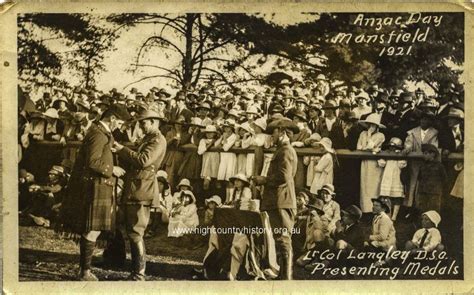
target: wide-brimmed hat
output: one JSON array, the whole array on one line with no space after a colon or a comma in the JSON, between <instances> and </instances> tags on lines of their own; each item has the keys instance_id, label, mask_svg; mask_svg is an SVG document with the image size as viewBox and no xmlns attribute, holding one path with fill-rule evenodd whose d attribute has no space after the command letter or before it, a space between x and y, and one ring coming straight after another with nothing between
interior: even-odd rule
<instances>
[{"instance_id":1,"label":"wide-brimmed hat","mask_svg":"<svg viewBox=\"0 0 474 295\"><path fill-rule=\"evenodd\" d=\"M391 146L401 149L403 149L403 142L400 138L394 137L393 136L390 140L389 144L387 145Z\"/></svg>"},{"instance_id":2,"label":"wide-brimmed hat","mask_svg":"<svg viewBox=\"0 0 474 295\"><path fill-rule=\"evenodd\" d=\"M307 117L305 112L301 111L296 111L293 116L294 119L296 117L302 120L303 121L307 121Z\"/></svg>"},{"instance_id":3,"label":"wide-brimmed hat","mask_svg":"<svg viewBox=\"0 0 474 295\"><path fill-rule=\"evenodd\" d=\"M313 198L316 198L317 196L315 194L311 193L312 192L308 189L305 188L301 190L297 193L297 196L302 195L303 195L306 200L308 201Z\"/></svg>"},{"instance_id":4,"label":"wide-brimmed hat","mask_svg":"<svg viewBox=\"0 0 474 295\"><path fill-rule=\"evenodd\" d=\"M247 114L253 114L257 115L259 114L258 109L256 106L252 105L248 107L245 112Z\"/></svg>"},{"instance_id":5,"label":"wide-brimmed hat","mask_svg":"<svg viewBox=\"0 0 474 295\"><path fill-rule=\"evenodd\" d=\"M195 126L195 127L204 128L203 121L201 118L197 117L191 117L190 122L189 124L188 122L188 125Z\"/></svg>"},{"instance_id":6,"label":"wide-brimmed hat","mask_svg":"<svg viewBox=\"0 0 474 295\"><path fill-rule=\"evenodd\" d=\"M88 118L88 117L87 113L77 112L72 115L71 123L75 125L80 124L87 122Z\"/></svg>"},{"instance_id":7,"label":"wide-brimmed hat","mask_svg":"<svg viewBox=\"0 0 474 295\"><path fill-rule=\"evenodd\" d=\"M322 109L337 109L338 107L335 101L331 99L329 99L325 101L322 107Z\"/></svg>"},{"instance_id":8,"label":"wide-brimmed hat","mask_svg":"<svg viewBox=\"0 0 474 295\"><path fill-rule=\"evenodd\" d=\"M320 114L322 114L322 105L318 103L314 103L310 104L309 108L310 112L311 110L315 110Z\"/></svg>"},{"instance_id":9,"label":"wide-brimmed hat","mask_svg":"<svg viewBox=\"0 0 474 295\"><path fill-rule=\"evenodd\" d=\"M167 189L169 188L168 176L167 172L163 170L160 170L156 172L157 181L162 183L164 184L164 188Z\"/></svg>"},{"instance_id":10,"label":"wide-brimmed hat","mask_svg":"<svg viewBox=\"0 0 474 295\"><path fill-rule=\"evenodd\" d=\"M183 178L178 184L176 187L178 189L182 186L187 186L192 192L193 188L189 180L185 178Z\"/></svg>"},{"instance_id":11,"label":"wide-brimmed hat","mask_svg":"<svg viewBox=\"0 0 474 295\"><path fill-rule=\"evenodd\" d=\"M140 121L149 119L153 119L164 120L164 119L161 115L156 112L152 110L148 110L148 109L138 114L138 115L135 120L136 121Z\"/></svg>"},{"instance_id":12,"label":"wide-brimmed hat","mask_svg":"<svg viewBox=\"0 0 474 295\"><path fill-rule=\"evenodd\" d=\"M325 191L328 192L331 196L335 196L336 195L334 185L327 183L328 184L324 184L321 188L321 189L318 190L318 195L321 191Z\"/></svg>"},{"instance_id":13,"label":"wide-brimmed hat","mask_svg":"<svg viewBox=\"0 0 474 295\"><path fill-rule=\"evenodd\" d=\"M350 216L357 221L360 220L363 214L363 213L360 208L355 205L351 205L343 210L341 210L341 214L344 215L348 215Z\"/></svg>"},{"instance_id":14,"label":"wide-brimmed hat","mask_svg":"<svg viewBox=\"0 0 474 295\"><path fill-rule=\"evenodd\" d=\"M424 215L428 217L433 223L436 226L434 227L438 227L438 226L441 221L441 217L438 212L434 211L435 210L431 210L426 212L425 212L421 215Z\"/></svg>"},{"instance_id":15,"label":"wide-brimmed hat","mask_svg":"<svg viewBox=\"0 0 474 295\"><path fill-rule=\"evenodd\" d=\"M252 129L249 123L247 122L245 122L241 124L237 124L236 126L241 129L245 130L246 132L251 133L252 131Z\"/></svg>"},{"instance_id":16,"label":"wide-brimmed hat","mask_svg":"<svg viewBox=\"0 0 474 295\"><path fill-rule=\"evenodd\" d=\"M327 80L324 74L318 74L316 78L316 80Z\"/></svg>"},{"instance_id":17,"label":"wide-brimmed hat","mask_svg":"<svg viewBox=\"0 0 474 295\"><path fill-rule=\"evenodd\" d=\"M352 107L352 103L350 99L346 98L344 98L340 100L339 105L341 107L345 106L348 107Z\"/></svg>"},{"instance_id":18,"label":"wide-brimmed hat","mask_svg":"<svg viewBox=\"0 0 474 295\"><path fill-rule=\"evenodd\" d=\"M276 119L271 122L267 127L267 133L272 134L275 128L276 129L277 128L288 129L295 133L299 133L299 127L291 120L287 118L282 118L280 119Z\"/></svg>"},{"instance_id":19,"label":"wide-brimmed hat","mask_svg":"<svg viewBox=\"0 0 474 295\"><path fill-rule=\"evenodd\" d=\"M112 113L118 118L122 120L127 121L131 119L130 113L129 113L127 109L124 105L114 104L108 108L106 112L110 112Z\"/></svg>"},{"instance_id":20,"label":"wide-brimmed hat","mask_svg":"<svg viewBox=\"0 0 474 295\"><path fill-rule=\"evenodd\" d=\"M210 203L210 202L214 202L219 208L222 204L222 201L220 197L217 195L213 195L213 196L207 199L205 199L205 203L206 205Z\"/></svg>"},{"instance_id":21,"label":"wide-brimmed hat","mask_svg":"<svg viewBox=\"0 0 474 295\"><path fill-rule=\"evenodd\" d=\"M211 106L208 102L204 102L200 104L199 105L196 109L198 110L201 109L211 110Z\"/></svg>"},{"instance_id":22,"label":"wide-brimmed hat","mask_svg":"<svg viewBox=\"0 0 474 295\"><path fill-rule=\"evenodd\" d=\"M237 173L237 174L229 178L230 181L233 182L236 180L240 180L248 185L250 185L250 183L248 179L245 174L241 173Z\"/></svg>"},{"instance_id":23,"label":"wide-brimmed hat","mask_svg":"<svg viewBox=\"0 0 474 295\"><path fill-rule=\"evenodd\" d=\"M312 197L314 198L310 198L308 204L305 206L316 210L320 215L324 215L324 209L323 211L324 204L323 200L322 200L318 198Z\"/></svg>"},{"instance_id":24,"label":"wide-brimmed hat","mask_svg":"<svg viewBox=\"0 0 474 295\"><path fill-rule=\"evenodd\" d=\"M229 127L234 128L236 124L236 121L233 119L227 119L222 123L222 127Z\"/></svg>"},{"instance_id":25,"label":"wide-brimmed hat","mask_svg":"<svg viewBox=\"0 0 474 295\"><path fill-rule=\"evenodd\" d=\"M180 196L182 197L186 196L190 196L192 200L193 203L196 203L196 199L192 191L188 190L183 190L185 191L182 191Z\"/></svg>"},{"instance_id":26,"label":"wide-brimmed hat","mask_svg":"<svg viewBox=\"0 0 474 295\"><path fill-rule=\"evenodd\" d=\"M386 126L380 123L380 121L381 117L379 115L375 114L369 114L365 120L360 120L359 123L363 126L367 128L368 128L368 124L372 124L376 125L380 128L386 128Z\"/></svg>"},{"instance_id":27,"label":"wide-brimmed hat","mask_svg":"<svg viewBox=\"0 0 474 295\"><path fill-rule=\"evenodd\" d=\"M90 109L90 106L89 102L83 99L78 99L75 104L83 107L87 109Z\"/></svg>"},{"instance_id":28,"label":"wide-brimmed hat","mask_svg":"<svg viewBox=\"0 0 474 295\"><path fill-rule=\"evenodd\" d=\"M399 101L402 102L412 102L414 99L414 94L411 92L405 91L400 94L400 98Z\"/></svg>"},{"instance_id":29,"label":"wide-brimmed hat","mask_svg":"<svg viewBox=\"0 0 474 295\"><path fill-rule=\"evenodd\" d=\"M232 117L239 118L240 116L240 111L236 109L232 108L234 109L232 109L228 112L227 116L234 116Z\"/></svg>"},{"instance_id":30,"label":"wide-brimmed hat","mask_svg":"<svg viewBox=\"0 0 474 295\"><path fill-rule=\"evenodd\" d=\"M204 130L201 131L204 133L216 133L218 132L216 126L212 125L207 125Z\"/></svg>"},{"instance_id":31,"label":"wide-brimmed hat","mask_svg":"<svg viewBox=\"0 0 474 295\"><path fill-rule=\"evenodd\" d=\"M346 111L342 113L340 117L341 120L347 122L353 122L358 121L358 119L354 111Z\"/></svg>"},{"instance_id":32,"label":"wide-brimmed hat","mask_svg":"<svg viewBox=\"0 0 474 295\"><path fill-rule=\"evenodd\" d=\"M59 119L58 111L57 110L53 108L50 108L48 109L42 114L46 117L54 119Z\"/></svg>"},{"instance_id":33,"label":"wide-brimmed hat","mask_svg":"<svg viewBox=\"0 0 474 295\"><path fill-rule=\"evenodd\" d=\"M57 175L61 176L64 175L65 172L64 167L56 165L54 165L49 171L48 173L51 174Z\"/></svg>"},{"instance_id":34,"label":"wide-brimmed hat","mask_svg":"<svg viewBox=\"0 0 474 295\"><path fill-rule=\"evenodd\" d=\"M425 110L419 112L419 117L420 119L424 118L428 119L433 120L436 118L436 115L433 110L429 109L425 109Z\"/></svg>"},{"instance_id":35,"label":"wide-brimmed hat","mask_svg":"<svg viewBox=\"0 0 474 295\"><path fill-rule=\"evenodd\" d=\"M315 142L320 142L322 138L320 134L318 133L314 133L310 135L310 137L304 140L304 144L308 146L312 145Z\"/></svg>"},{"instance_id":36,"label":"wide-brimmed hat","mask_svg":"<svg viewBox=\"0 0 474 295\"><path fill-rule=\"evenodd\" d=\"M335 153L335 151L332 147L332 142L330 138L326 137L325 137L318 141L317 143L323 146L327 152L328 151L330 153Z\"/></svg>"},{"instance_id":37,"label":"wide-brimmed hat","mask_svg":"<svg viewBox=\"0 0 474 295\"><path fill-rule=\"evenodd\" d=\"M262 118L257 118L259 119L254 120L253 124L261 128L263 130L261 131L265 131L267 127L267 123L266 119Z\"/></svg>"},{"instance_id":38,"label":"wide-brimmed hat","mask_svg":"<svg viewBox=\"0 0 474 295\"><path fill-rule=\"evenodd\" d=\"M54 101L53 101L52 105L54 109L55 108L59 107L59 102L61 102L61 101L65 103L66 104L68 103L67 99L63 97L61 97L59 98Z\"/></svg>"},{"instance_id":39,"label":"wide-brimmed hat","mask_svg":"<svg viewBox=\"0 0 474 295\"><path fill-rule=\"evenodd\" d=\"M284 108L279 104L276 104L270 111L271 114L278 113L282 113L284 112Z\"/></svg>"},{"instance_id":40,"label":"wide-brimmed hat","mask_svg":"<svg viewBox=\"0 0 474 295\"><path fill-rule=\"evenodd\" d=\"M384 209L385 209L387 213L390 213L391 209L391 202L389 198L384 196L380 196L377 198L371 198L372 202L377 202L381 204Z\"/></svg>"},{"instance_id":41,"label":"wide-brimmed hat","mask_svg":"<svg viewBox=\"0 0 474 295\"><path fill-rule=\"evenodd\" d=\"M419 108L431 109L435 110L439 107L439 103L433 98L429 98L424 100L423 101L420 105Z\"/></svg>"},{"instance_id":42,"label":"wide-brimmed hat","mask_svg":"<svg viewBox=\"0 0 474 295\"><path fill-rule=\"evenodd\" d=\"M453 118L461 120L464 120L464 112L463 110L459 108L451 107L447 116L445 117L449 118Z\"/></svg>"},{"instance_id":43,"label":"wide-brimmed hat","mask_svg":"<svg viewBox=\"0 0 474 295\"><path fill-rule=\"evenodd\" d=\"M296 103L302 103L306 105L307 106L309 105L308 101L304 98L302 97L298 97L295 102Z\"/></svg>"}]
</instances>

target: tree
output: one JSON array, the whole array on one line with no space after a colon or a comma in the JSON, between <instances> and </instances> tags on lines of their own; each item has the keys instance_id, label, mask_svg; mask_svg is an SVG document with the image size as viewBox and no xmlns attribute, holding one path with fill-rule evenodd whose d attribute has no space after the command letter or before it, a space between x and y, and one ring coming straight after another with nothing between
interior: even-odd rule
<instances>
[{"instance_id":1,"label":"tree","mask_svg":"<svg viewBox=\"0 0 474 295\"><path fill-rule=\"evenodd\" d=\"M58 77L67 69L72 70L85 88L93 89L95 85L95 78L104 68L103 61L105 52L113 49L113 42L117 37L117 29L107 27L100 24L100 16L93 16L89 14L53 14L36 13L32 14L23 14L18 16L18 66L19 76L22 81L36 85L57 86L65 88L70 87L70 81ZM68 50L58 51L53 47L67 48ZM57 42L54 47L51 42Z\"/></svg>"},{"instance_id":2,"label":"tree","mask_svg":"<svg viewBox=\"0 0 474 295\"><path fill-rule=\"evenodd\" d=\"M142 68L153 68L157 70L156 74L144 76L126 86L132 85L148 79L160 78L172 80L174 84L184 88L195 86L201 81L217 81L219 85L227 85L233 88L236 84L253 81L258 81L262 78L252 72L256 65L247 62L248 54L247 48L241 44L232 47L232 36L222 36L216 37L215 33L219 30L220 24L216 14L202 14L188 13L180 15L158 14L118 14L112 15L107 18L110 22L130 28L140 25L153 25L159 27L159 32L147 38L138 48L136 59L131 65L131 71L138 74ZM145 57L157 48L161 49L160 53L164 53L170 61L175 56L179 63L169 66L146 62Z\"/></svg>"}]
</instances>

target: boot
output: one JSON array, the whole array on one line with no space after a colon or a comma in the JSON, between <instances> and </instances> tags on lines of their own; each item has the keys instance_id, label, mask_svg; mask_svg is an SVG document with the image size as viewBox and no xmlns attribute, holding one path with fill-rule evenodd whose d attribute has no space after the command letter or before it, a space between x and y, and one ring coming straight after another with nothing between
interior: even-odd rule
<instances>
[{"instance_id":1,"label":"boot","mask_svg":"<svg viewBox=\"0 0 474 295\"><path fill-rule=\"evenodd\" d=\"M280 269L280 280L292 280L293 278L293 257L292 253L284 253L281 255L280 262L281 260Z\"/></svg>"},{"instance_id":2,"label":"boot","mask_svg":"<svg viewBox=\"0 0 474 295\"><path fill-rule=\"evenodd\" d=\"M95 246L95 242L92 242L88 240L81 236L80 245L80 271L79 280L84 281L98 281L98 278L92 273L90 269L94 250Z\"/></svg>"},{"instance_id":3,"label":"boot","mask_svg":"<svg viewBox=\"0 0 474 295\"><path fill-rule=\"evenodd\" d=\"M138 242L131 241L130 244L132 260L132 269L131 274L128 279L130 280L139 281L145 281L145 273L146 265L145 252L145 248L143 240L142 240Z\"/></svg>"}]
</instances>

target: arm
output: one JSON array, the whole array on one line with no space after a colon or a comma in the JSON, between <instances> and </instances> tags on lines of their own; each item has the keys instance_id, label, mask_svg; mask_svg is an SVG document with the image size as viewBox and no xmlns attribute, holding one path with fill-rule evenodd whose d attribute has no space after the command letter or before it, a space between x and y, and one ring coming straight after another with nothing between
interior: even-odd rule
<instances>
[{"instance_id":1,"label":"arm","mask_svg":"<svg viewBox=\"0 0 474 295\"><path fill-rule=\"evenodd\" d=\"M387 163L385 159L379 159L377 162L378 166L383 168L384 167L386 166L386 162Z\"/></svg>"},{"instance_id":2,"label":"arm","mask_svg":"<svg viewBox=\"0 0 474 295\"><path fill-rule=\"evenodd\" d=\"M197 151L198 155L202 155L206 152L207 148L206 141L205 139L201 139L199 142L198 150Z\"/></svg>"},{"instance_id":3,"label":"arm","mask_svg":"<svg viewBox=\"0 0 474 295\"><path fill-rule=\"evenodd\" d=\"M237 139L237 136L234 134L233 134L225 140L223 142L223 149L224 151L228 151L234 144Z\"/></svg>"},{"instance_id":4,"label":"arm","mask_svg":"<svg viewBox=\"0 0 474 295\"><path fill-rule=\"evenodd\" d=\"M432 230L430 234L430 239L425 242L424 244L425 244L423 248L424 250L429 252L434 250L441 242L441 236L439 231L437 230Z\"/></svg>"},{"instance_id":5,"label":"arm","mask_svg":"<svg viewBox=\"0 0 474 295\"><path fill-rule=\"evenodd\" d=\"M279 152L277 163L279 163L278 167L279 167L275 174L267 176L267 180L266 184L272 186L277 187L289 183L293 182L293 172L292 174L293 168L292 166L293 162L293 154L288 150L286 150L280 153Z\"/></svg>"},{"instance_id":6,"label":"arm","mask_svg":"<svg viewBox=\"0 0 474 295\"><path fill-rule=\"evenodd\" d=\"M329 157L325 157L323 156L320 161L319 160L315 168L316 173L317 172L322 172L326 170L330 165L330 163L331 159Z\"/></svg>"},{"instance_id":7,"label":"arm","mask_svg":"<svg viewBox=\"0 0 474 295\"><path fill-rule=\"evenodd\" d=\"M163 156L166 151L165 145L161 146L160 145L157 139L146 143L140 152L136 152L132 150L127 147L123 147L123 149L119 151L118 155L130 162L134 167L144 168L149 166L154 163L158 159L163 158Z\"/></svg>"},{"instance_id":8,"label":"arm","mask_svg":"<svg viewBox=\"0 0 474 295\"><path fill-rule=\"evenodd\" d=\"M365 136L365 132L362 132L359 136L357 144L357 150L363 150L364 148L364 142L363 137Z\"/></svg>"}]
</instances>

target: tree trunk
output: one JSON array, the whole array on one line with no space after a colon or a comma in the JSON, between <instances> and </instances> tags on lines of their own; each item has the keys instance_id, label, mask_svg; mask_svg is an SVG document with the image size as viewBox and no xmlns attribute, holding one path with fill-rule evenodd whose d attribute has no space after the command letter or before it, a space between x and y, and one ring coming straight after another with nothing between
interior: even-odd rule
<instances>
[{"instance_id":1,"label":"tree trunk","mask_svg":"<svg viewBox=\"0 0 474 295\"><path fill-rule=\"evenodd\" d=\"M193 57L192 53L193 45L193 38L192 40L194 22L196 18L196 14L186 14L186 28L185 35L186 45L185 56L183 60L183 87L186 88L190 86L192 82L193 70Z\"/></svg>"}]
</instances>

